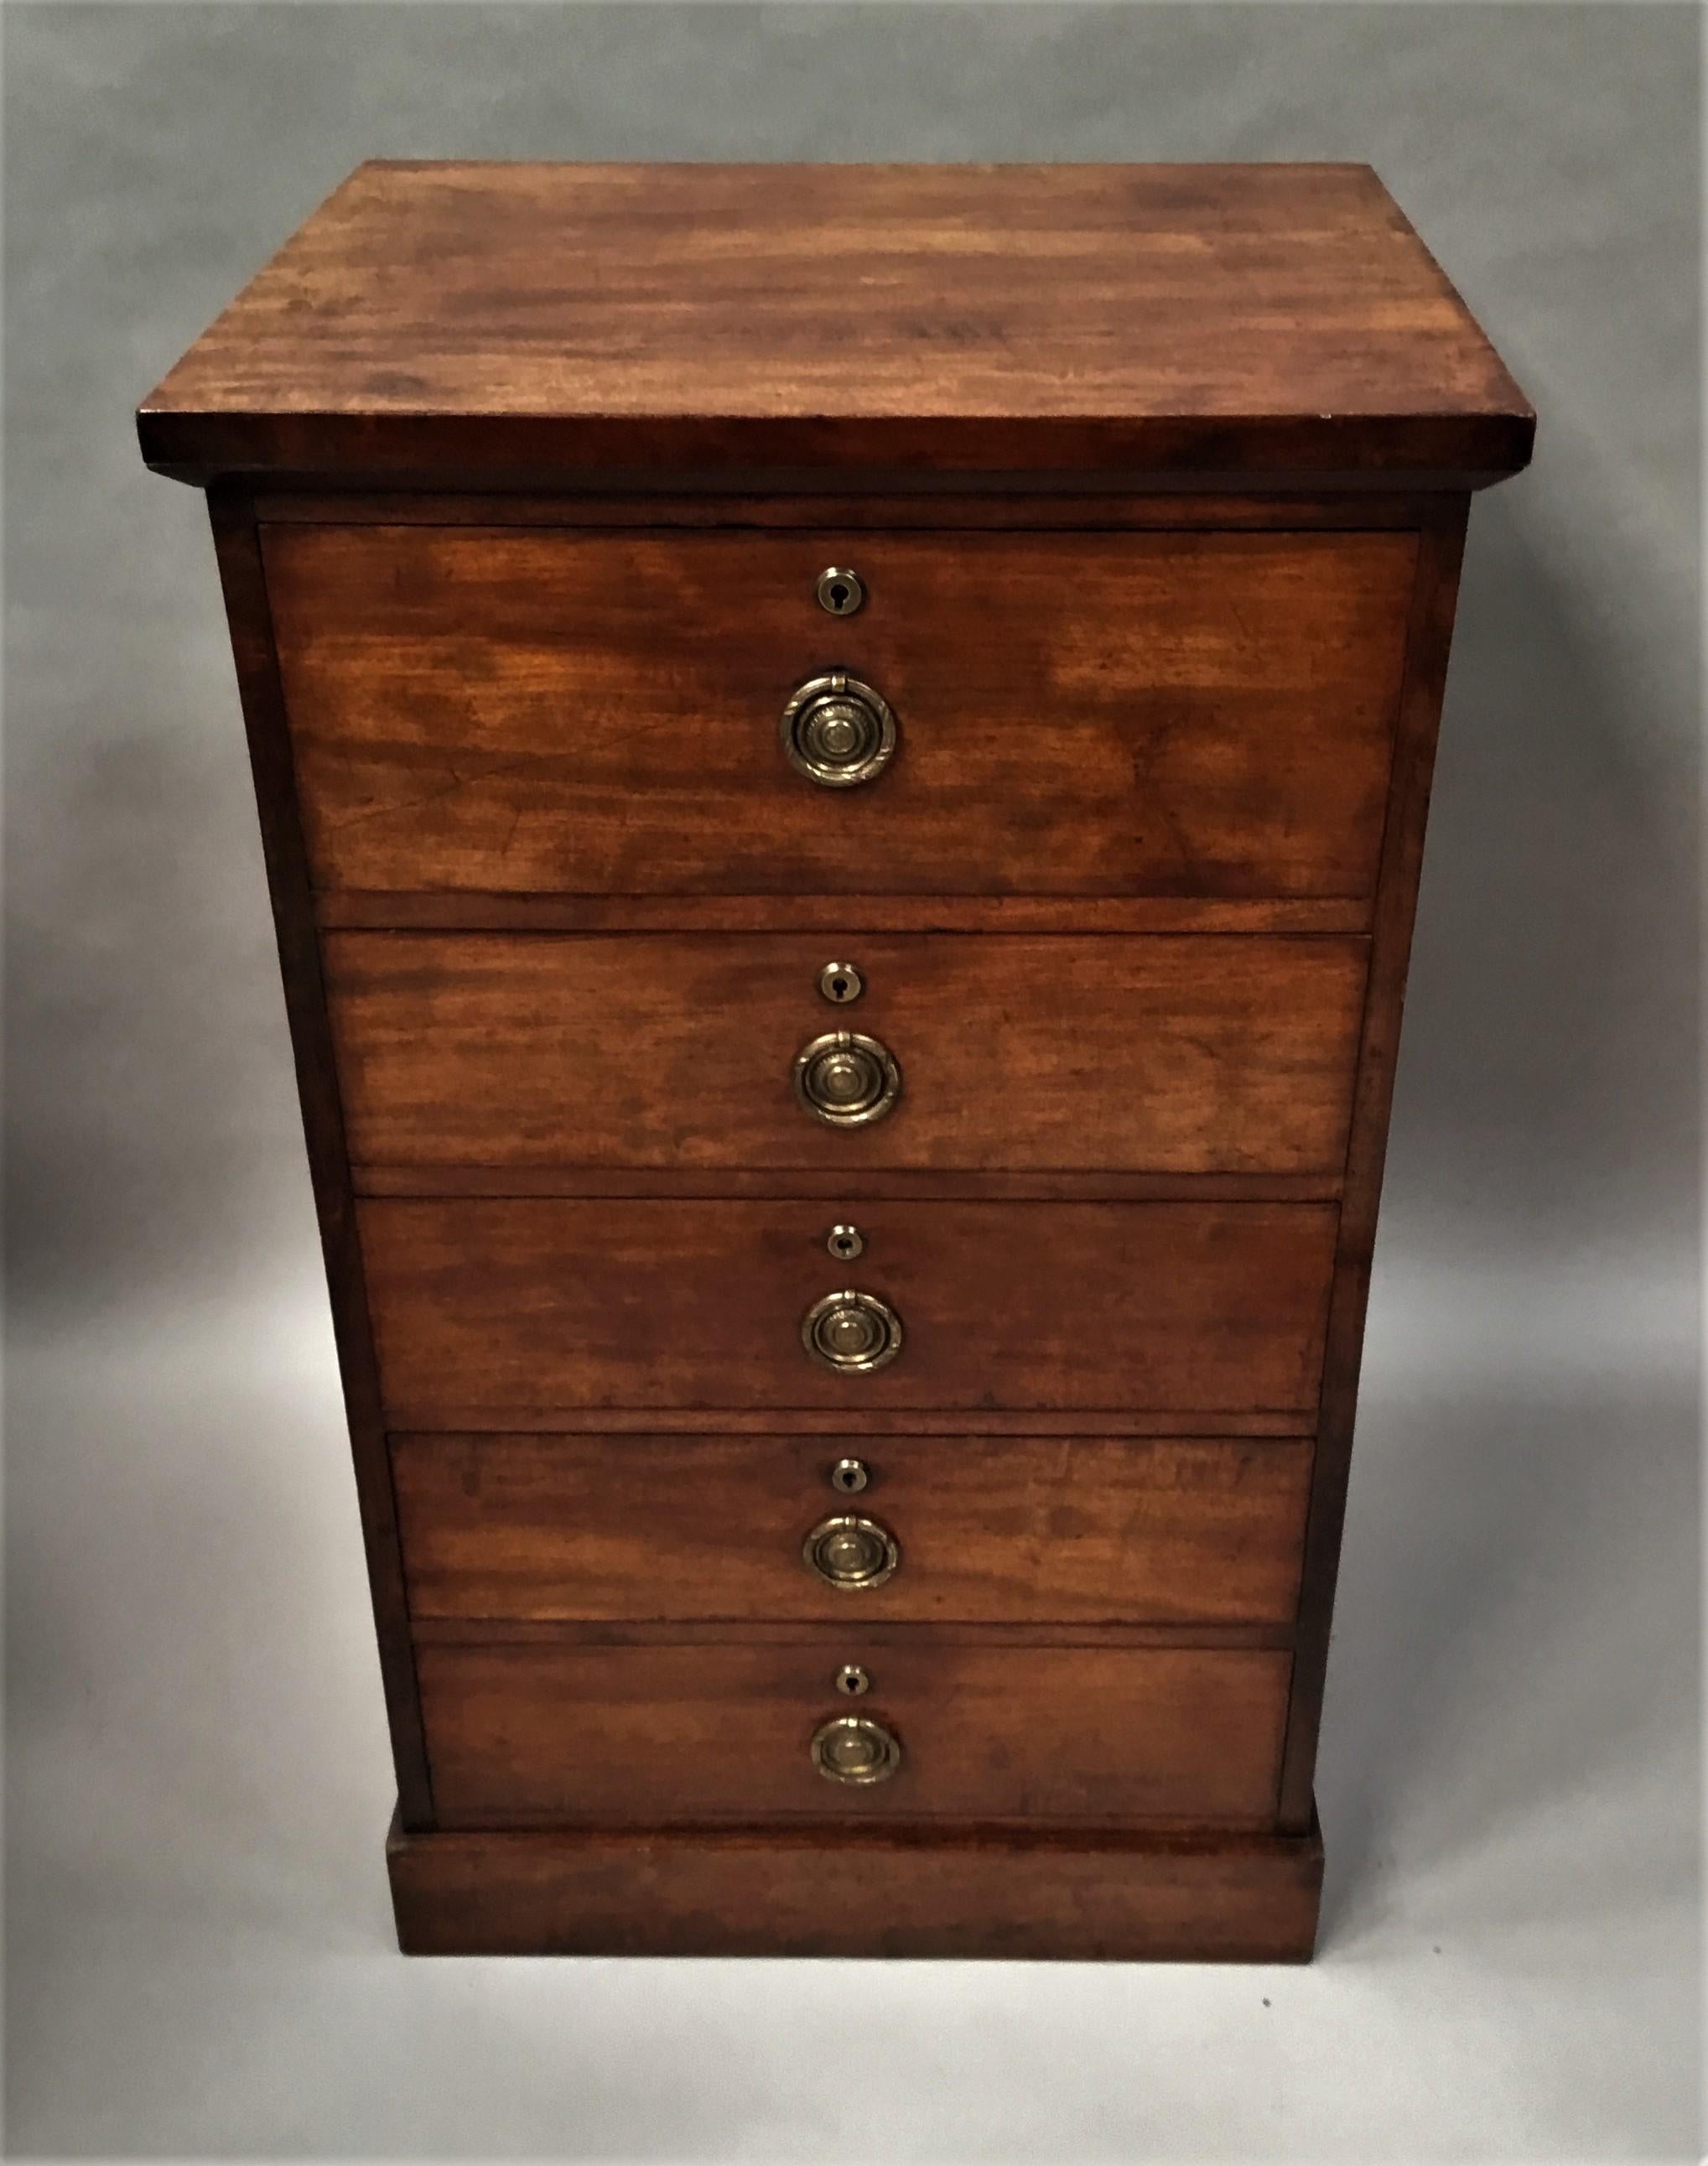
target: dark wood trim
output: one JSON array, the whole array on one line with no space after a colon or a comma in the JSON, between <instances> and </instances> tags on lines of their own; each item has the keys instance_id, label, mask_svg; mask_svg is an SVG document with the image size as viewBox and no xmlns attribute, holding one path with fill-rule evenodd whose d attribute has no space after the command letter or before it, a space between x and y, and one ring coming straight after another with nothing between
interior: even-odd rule
<instances>
[{"instance_id":1,"label":"dark wood trim","mask_svg":"<svg viewBox=\"0 0 1708 2166\"><path fill-rule=\"evenodd\" d=\"M414 1954L793 1955L829 1957L1306 1962L1314 1948L1322 1872L1321 1840L1314 1825L1301 1836L1165 1833L1138 1835L965 1831L953 1836L760 1827L730 1833L636 1831L408 1835L394 1825L386 1849L400 1947Z\"/></svg>"},{"instance_id":2,"label":"dark wood trim","mask_svg":"<svg viewBox=\"0 0 1708 2166\"><path fill-rule=\"evenodd\" d=\"M1278 1822L1284 1830L1308 1825L1341 1536L1372 1255L1425 832L1468 506L1462 500L1444 504L1422 531L1377 897L1372 953L1345 1175L1338 1250L1326 1334L1319 1437L1305 1545L1294 1673L1279 1795Z\"/></svg>"},{"instance_id":3,"label":"dark wood trim","mask_svg":"<svg viewBox=\"0 0 1708 2166\"><path fill-rule=\"evenodd\" d=\"M1351 531L1415 528L1425 520L1430 499L1409 494L1229 495L1006 494L877 495L742 494L722 490L697 496L638 490L615 497L587 493L462 494L367 490L357 487L315 494L261 494L255 501L260 523L444 525L456 526L748 527L769 531L830 527L928 530L1118 531L1124 529ZM1097 488L1095 477L1082 477L1081 488Z\"/></svg>"},{"instance_id":4,"label":"dark wood trim","mask_svg":"<svg viewBox=\"0 0 1708 2166\"><path fill-rule=\"evenodd\" d=\"M364 460L330 467L307 450L287 464L240 457L152 456L171 433L153 425L161 417L138 411L138 436L146 466L164 477L201 489L320 498L372 494L504 498L538 496L661 499L765 497L854 500L861 492L892 505L988 494L1007 498L1142 499L1149 494L1181 504L1196 498L1296 500L1332 495L1382 500L1401 492L1420 499L1475 493L1510 478L1529 463L1534 437L1534 418L1512 416L1504 447L1515 454L1494 463L1352 468L1282 466L1271 471L1229 466L1148 469L1130 462L1085 463L1026 471L1012 466L930 470L917 465L879 466L864 473L821 465L708 465L668 471L646 467L537 462L515 468L489 462Z\"/></svg>"},{"instance_id":5,"label":"dark wood trim","mask_svg":"<svg viewBox=\"0 0 1708 2166\"><path fill-rule=\"evenodd\" d=\"M265 859L350 1435L403 1824L415 1830L432 1825L431 1798L390 1471L306 859L262 569L251 508L241 494L214 491L209 504L256 787Z\"/></svg>"},{"instance_id":6,"label":"dark wood trim","mask_svg":"<svg viewBox=\"0 0 1708 2166\"><path fill-rule=\"evenodd\" d=\"M1118 493L1319 494L1339 489L1467 491L1497 482L1529 462L1536 425L1528 410L1473 413L1025 417L861 415L838 426L833 420L727 416L610 417L537 415L219 412L143 405L136 415L140 447L151 469L198 485L315 486L346 480L375 485L499 491L508 483L537 491L576 487L616 493L666 478L673 492L867 491L882 495L1035 486L1073 494L1102 485Z\"/></svg>"},{"instance_id":7,"label":"dark wood trim","mask_svg":"<svg viewBox=\"0 0 1708 2166\"><path fill-rule=\"evenodd\" d=\"M351 1169L353 1189L362 1197L538 1197L817 1200L830 1202L927 1200L1334 1202L1340 1195L1340 1180L1335 1175L1176 1175L1071 1170L1009 1173L949 1170L864 1171L844 1177L738 1168L633 1170L553 1165L547 1169L358 1165Z\"/></svg>"},{"instance_id":8,"label":"dark wood trim","mask_svg":"<svg viewBox=\"0 0 1708 2166\"><path fill-rule=\"evenodd\" d=\"M1366 932L1372 919L1370 898L1224 900L1182 897L838 895L600 895L322 890L315 900L320 922L325 930L552 932L822 932L828 938L891 932L990 932L1088 934L1261 932L1312 936Z\"/></svg>"}]
</instances>

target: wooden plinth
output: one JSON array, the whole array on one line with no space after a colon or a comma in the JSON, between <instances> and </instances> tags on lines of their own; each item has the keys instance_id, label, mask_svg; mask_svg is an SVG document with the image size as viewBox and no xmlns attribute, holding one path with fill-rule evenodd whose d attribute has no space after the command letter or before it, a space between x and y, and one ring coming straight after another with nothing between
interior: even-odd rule
<instances>
[{"instance_id":1,"label":"wooden plinth","mask_svg":"<svg viewBox=\"0 0 1708 2166\"><path fill-rule=\"evenodd\" d=\"M403 1832L394 1821L387 1851L400 1947L407 1953L753 1956L1305 1962L1314 1952L1322 1871L1320 1834L1088 1836L1007 1832L977 1837L794 1832Z\"/></svg>"}]
</instances>

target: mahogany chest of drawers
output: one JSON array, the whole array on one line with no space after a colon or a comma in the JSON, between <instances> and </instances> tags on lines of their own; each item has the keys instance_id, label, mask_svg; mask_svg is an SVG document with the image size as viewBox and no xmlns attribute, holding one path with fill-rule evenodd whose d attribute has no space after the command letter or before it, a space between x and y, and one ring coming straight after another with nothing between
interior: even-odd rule
<instances>
[{"instance_id":1,"label":"mahogany chest of drawers","mask_svg":"<svg viewBox=\"0 0 1708 2166\"><path fill-rule=\"evenodd\" d=\"M346 181L171 372L139 416L148 462L208 489L251 751L357 1477L399 1795L389 1856L401 1943L418 1952L689 1952L1303 1958L1313 1947L1321 1862L1311 1782L1379 1179L1428 790L1468 494L1525 464L1533 417L1476 325L1366 167L769 167L378 165Z\"/></svg>"}]
</instances>

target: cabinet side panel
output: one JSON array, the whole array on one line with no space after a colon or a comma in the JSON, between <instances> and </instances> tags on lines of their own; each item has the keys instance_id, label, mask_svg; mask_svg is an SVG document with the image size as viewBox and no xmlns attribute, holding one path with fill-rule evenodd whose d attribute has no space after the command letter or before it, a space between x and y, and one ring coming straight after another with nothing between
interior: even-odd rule
<instances>
[{"instance_id":1,"label":"cabinet side panel","mask_svg":"<svg viewBox=\"0 0 1708 2166\"><path fill-rule=\"evenodd\" d=\"M398 1784L400 1824L413 1831L432 1826L432 1807L389 1465L382 1419L365 1286L293 773L279 688L271 621L251 502L242 493L209 492L209 505L247 736L315 1198L328 1281Z\"/></svg>"},{"instance_id":2,"label":"cabinet side panel","mask_svg":"<svg viewBox=\"0 0 1708 2166\"><path fill-rule=\"evenodd\" d=\"M1313 1782L1340 1542L1375 1233L1434 760L1457 599L1468 500L1455 496L1427 512L1421 531L1388 811L1377 890L1371 961L1325 1353L1318 1446L1306 1539L1293 1678L1278 1806L1280 1828L1301 1832L1314 1824Z\"/></svg>"}]
</instances>

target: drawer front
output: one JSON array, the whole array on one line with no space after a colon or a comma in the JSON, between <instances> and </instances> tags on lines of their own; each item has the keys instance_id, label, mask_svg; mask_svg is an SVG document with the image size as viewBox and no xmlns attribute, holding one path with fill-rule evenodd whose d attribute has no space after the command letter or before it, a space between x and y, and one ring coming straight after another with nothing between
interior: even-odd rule
<instances>
[{"instance_id":1,"label":"drawer front","mask_svg":"<svg viewBox=\"0 0 1708 2166\"><path fill-rule=\"evenodd\" d=\"M1336 1214L1332 1206L1247 1204L870 1202L854 1199L840 1212L812 1202L370 1200L357 1205L383 1391L395 1428L528 1427L553 1408L1110 1409L1313 1414L1319 1384ZM804 1349L802 1323L815 1304L849 1289L883 1303L902 1323L901 1352L885 1366L849 1372L828 1370ZM857 1263L838 1263L824 1248L829 1222L853 1218L867 1245ZM859 1326L886 1329L868 1308Z\"/></svg>"},{"instance_id":2,"label":"drawer front","mask_svg":"<svg viewBox=\"0 0 1708 2166\"><path fill-rule=\"evenodd\" d=\"M324 889L600 894L1012 894L1366 898L1373 890L1416 546L1406 533L834 534L677 533L278 525L264 531L265 566L315 881ZM791 768L779 737L785 703L805 682L839 668L873 688L895 711L897 736L890 764L866 786L822 788ZM870 589L858 615L829 616L814 598L821 568L853 563Z\"/></svg>"},{"instance_id":3,"label":"drawer front","mask_svg":"<svg viewBox=\"0 0 1708 2166\"><path fill-rule=\"evenodd\" d=\"M1297 1594L1311 1460L1307 1440L882 1439L841 1442L732 1437L521 1435L395 1435L391 1457L411 1613L418 1619L618 1621L768 1619L864 1625L875 1620L989 1623L1286 1624Z\"/></svg>"},{"instance_id":4,"label":"drawer front","mask_svg":"<svg viewBox=\"0 0 1708 2166\"><path fill-rule=\"evenodd\" d=\"M489 936L389 932L329 935L325 965L352 1157L359 1163L399 1166L1004 1170L1337 1173L1345 1155L1367 945L1356 938L851 936L840 948L801 937ZM792 1080L797 1058L838 1030L873 1040L897 1062L901 1094L865 1126L831 1125L803 1105ZM817 991L820 969L833 958L856 964L865 989L854 1005L830 1005Z\"/></svg>"},{"instance_id":5,"label":"drawer front","mask_svg":"<svg viewBox=\"0 0 1708 2166\"><path fill-rule=\"evenodd\" d=\"M854 1629L785 1644L655 1646L420 1644L417 1656L436 1806L442 1825L553 1825L580 1820L689 1821L772 1817L1066 1820L1187 1820L1198 1824L1260 1825L1272 1813L1291 1656L1270 1651L975 1647L903 1640L867 1646ZM822 1723L852 1715L875 1722L900 1743L900 1765L888 1778L860 1787L828 1780L815 1767L812 1741ZM860 1699L842 1698L833 1680L843 1664L863 1665L872 1683Z\"/></svg>"}]
</instances>

